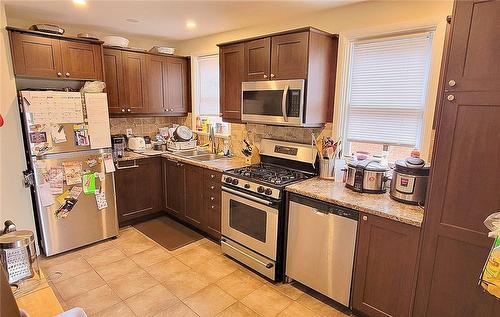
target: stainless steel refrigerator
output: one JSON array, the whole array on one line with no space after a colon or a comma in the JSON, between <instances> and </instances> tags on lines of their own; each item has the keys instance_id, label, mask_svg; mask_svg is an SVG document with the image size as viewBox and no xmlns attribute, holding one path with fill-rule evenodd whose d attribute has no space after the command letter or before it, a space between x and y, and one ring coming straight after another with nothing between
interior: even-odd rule
<instances>
[{"instance_id":1,"label":"stainless steel refrigerator","mask_svg":"<svg viewBox=\"0 0 500 317\"><path fill-rule=\"evenodd\" d=\"M118 225L114 191L114 166L112 161L107 103L105 93L83 95L78 92L40 91L20 91L21 117L28 164L28 169L25 173L25 182L31 186L40 246L46 256L51 256L118 235Z\"/></svg>"}]
</instances>

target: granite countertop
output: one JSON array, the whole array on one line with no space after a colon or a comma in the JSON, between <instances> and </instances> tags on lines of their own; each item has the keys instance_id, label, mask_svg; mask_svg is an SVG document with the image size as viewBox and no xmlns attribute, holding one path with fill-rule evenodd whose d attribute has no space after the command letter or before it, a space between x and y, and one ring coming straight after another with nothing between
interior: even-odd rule
<instances>
[{"instance_id":1,"label":"granite countertop","mask_svg":"<svg viewBox=\"0 0 500 317\"><path fill-rule=\"evenodd\" d=\"M159 151L157 155L146 155L138 153L127 151L123 157L116 159L116 163L117 162L127 161L140 159L145 159L159 156L186 163L221 172L231 169L246 166L245 159L240 157L235 157L221 158L216 160L208 161L200 161L194 160L184 157L178 156L174 154L169 152L167 153Z\"/></svg>"},{"instance_id":2,"label":"granite countertop","mask_svg":"<svg viewBox=\"0 0 500 317\"><path fill-rule=\"evenodd\" d=\"M423 220L423 209L417 206L401 203L391 199L388 193L384 194L371 194L355 192L345 187L345 183L339 183L332 180L326 180L315 177L286 187L287 191L323 201L335 204L370 214L394 220L414 226L420 227Z\"/></svg>"}]
</instances>

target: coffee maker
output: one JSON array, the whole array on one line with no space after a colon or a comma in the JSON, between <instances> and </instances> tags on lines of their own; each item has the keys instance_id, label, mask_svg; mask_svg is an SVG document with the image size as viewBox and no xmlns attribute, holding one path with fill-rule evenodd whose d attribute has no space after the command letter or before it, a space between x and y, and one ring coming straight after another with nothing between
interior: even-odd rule
<instances>
[{"instance_id":1,"label":"coffee maker","mask_svg":"<svg viewBox=\"0 0 500 317\"><path fill-rule=\"evenodd\" d=\"M127 138L125 134L118 134L116 135L111 135L111 136L113 155L114 158L122 158L124 155L125 150L127 146Z\"/></svg>"}]
</instances>

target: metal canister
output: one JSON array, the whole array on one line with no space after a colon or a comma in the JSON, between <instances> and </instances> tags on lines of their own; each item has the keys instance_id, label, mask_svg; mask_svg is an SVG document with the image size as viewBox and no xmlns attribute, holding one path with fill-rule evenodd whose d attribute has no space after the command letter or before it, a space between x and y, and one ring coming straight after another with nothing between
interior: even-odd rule
<instances>
[{"instance_id":1,"label":"metal canister","mask_svg":"<svg viewBox=\"0 0 500 317\"><path fill-rule=\"evenodd\" d=\"M32 231L26 230L19 230L0 235L0 261L4 268L8 276L9 283L13 284L39 275L39 271L36 252L34 235Z\"/></svg>"}]
</instances>

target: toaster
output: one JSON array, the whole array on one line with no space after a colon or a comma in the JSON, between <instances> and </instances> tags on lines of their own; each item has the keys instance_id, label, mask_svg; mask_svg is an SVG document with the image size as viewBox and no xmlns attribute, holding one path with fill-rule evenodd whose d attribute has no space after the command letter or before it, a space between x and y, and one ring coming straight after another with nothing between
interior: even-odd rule
<instances>
[{"instance_id":1,"label":"toaster","mask_svg":"<svg viewBox=\"0 0 500 317\"><path fill-rule=\"evenodd\" d=\"M128 148L133 151L142 151L146 149L144 137L130 137L128 140Z\"/></svg>"}]
</instances>

